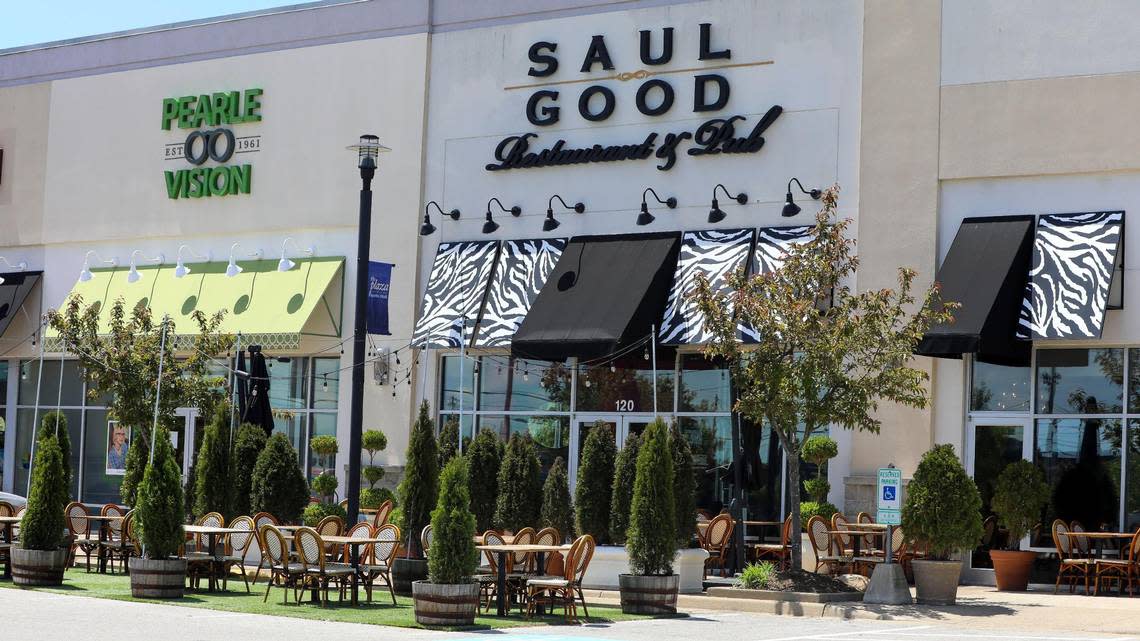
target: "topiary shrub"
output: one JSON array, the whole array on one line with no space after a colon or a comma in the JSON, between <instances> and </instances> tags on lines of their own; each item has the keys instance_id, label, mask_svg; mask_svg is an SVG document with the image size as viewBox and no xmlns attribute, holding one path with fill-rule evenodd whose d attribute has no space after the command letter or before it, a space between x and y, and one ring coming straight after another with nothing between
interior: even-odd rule
<instances>
[{"instance_id":1,"label":"topiary shrub","mask_svg":"<svg viewBox=\"0 0 1140 641\"><path fill-rule=\"evenodd\" d=\"M366 509L376 509L386 501L390 500L395 504L395 494L389 488L366 488L361 490L359 501L360 507Z\"/></svg>"},{"instance_id":2,"label":"topiary shrub","mask_svg":"<svg viewBox=\"0 0 1140 641\"><path fill-rule=\"evenodd\" d=\"M438 503L431 514L432 544L428 565L430 582L437 584L455 584L469 582L477 566L477 553L473 539L476 532L475 518L469 509L470 501L467 462L459 455L450 460L441 473Z\"/></svg>"},{"instance_id":3,"label":"topiary shrub","mask_svg":"<svg viewBox=\"0 0 1140 641\"><path fill-rule=\"evenodd\" d=\"M610 529L610 540L615 544L623 546L626 542L634 483L636 476L637 459L640 448L641 438L636 434L630 434L626 439L624 446L617 454L614 470L611 499L611 510L609 523Z\"/></svg>"},{"instance_id":4,"label":"topiary shrub","mask_svg":"<svg viewBox=\"0 0 1140 641\"><path fill-rule=\"evenodd\" d=\"M204 429L195 467L194 501L192 513L195 518L211 512L218 512L228 519L232 514L229 500L232 493L229 475L231 470L228 441L229 423L229 409L226 403L219 403Z\"/></svg>"},{"instance_id":5,"label":"topiary shrub","mask_svg":"<svg viewBox=\"0 0 1140 641\"><path fill-rule=\"evenodd\" d=\"M31 485L26 509L20 524L20 544L24 549L51 551L66 545L64 533L66 526L65 510L69 500L69 489L67 475L59 442L51 433L41 431L38 439L33 465Z\"/></svg>"},{"instance_id":6,"label":"topiary shrub","mask_svg":"<svg viewBox=\"0 0 1140 641\"><path fill-rule=\"evenodd\" d=\"M412 428L406 455L404 475L397 492L402 510L403 523L399 526L406 537L406 546L409 556L421 557L419 537L421 531L429 522L438 498L438 451L428 404L426 400L421 403L417 418Z\"/></svg>"},{"instance_id":7,"label":"topiary shrub","mask_svg":"<svg viewBox=\"0 0 1140 641\"><path fill-rule=\"evenodd\" d=\"M1017 460L1004 468L996 480L991 506L1000 523L1004 524L1009 532L1008 544L1011 549L1019 549L1021 539L1030 532L1034 524L1038 522L1043 508L1049 501L1051 489L1046 481L1043 473L1037 466L1027 460Z\"/></svg>"},{"instance_id":8,"label":"topiary shrub","mask_svg":"<svg viewBox=\"0 0 1140 641\"><path fill-rule=\"evenodd\" d=\"M533 527L538 521L540 515L542 486L541 481L541 467L536 454L533 442L529 436L516 433L510 437L498 478L499 493L497 498L494 522L499 528L512 531L516 531L524 527Z\"/></svg>"},{"instance_id":9,"label":"topiary shrub","mask_svg":"<svg viewBox=\"0 0 1140 641\"><path fill-rule=\"evenodd\" d=\"M675 476L674 488L676 527L677 535L676 542L678 546L688 545L696 531L696 479L692 464L693 454L689 442L674 423L670 429L670 440Z\"/></svg>"},{"instance_id":10,"label":"topiary shrub","mask_svg":"<svg viewBox=\"0 0 1140 641\"><path fill-rule=\"evenodd\" d=\"M830 522L832 516L838 512L838 508L831 503L825 502L806 501L800 504L800 511L801 527L806 530L808 521L813 516L820 516L826 521Z\"/></svg>"},{"instance_id":11,"label":"topiary shrub","mask_svg":"<svg viewBox=\"0 0 1140 641\"><path fill-rule=\"evenodd\" d=\"M255 513L251 508L250 495L253 473L260 453L266 448L268 439L263 428L247 423L239 426L235 435L231 463L230 477L231 485L231 509L234 515L251 515Z\"/></svg>"},{"instance_id":12,"label":"topiary shrub","mask_svg":"<svg viewBox=\"0 0 1140 641\"><path fill-rule=\"evenodd\" d=\"M821 476L804 481L804 488L806 493L813 503L825 503L830 491L830 483Z\"/></svg>"},{"instance_id":13,"label":"topiary shrub","mask_svg":"<svg viewBox=\"0 0 1140 641\"><path fill-rule=\"evenodd\" d=\"M459 422L454 418L450 418L445 421L440 430L439 439L439 466L442 470L450 460L458 454L459 438Z\"/></svg>"},{"instance_id":14,"label":"topiary shrub","mask_svg":"<svg viewBox=\"0 0 1140 641\"><path fill-rule=\"evenodd\" d=\"M137 488L142 479L148 459L151 425L141 426L132 427L132 434L131 444L128 450L125 470L120 485L120 498L125 505L136 506Z\"/></svg>"},{"instance_id":15,"label":"topiary shrub","mask_svg":"<svg viewBox=\"0 0 1140 641\"><path fill-rule=\"evenodd\" d=\"M74 478L74 471L71 465L71 443L67 416L63 411L53 410L44 414L41 419L39 439L48 434L56 437L61 452L63 465L66 477L66 485L70 491Z\"/></svg>"},{"instance_id":16,"label":"topiary shrub","mask_svg":"<svg viewBox=\"0 0 1140 641\"><path fill-rule=\"evenodd\" d=\"M815 478L804 480L804 488L811 502L822 505L829 505L827 501L830 490L830 485L825 476L825 466L829 460L838 455L838 447L836 441L827 436L817 435L809 438L803 443L801 458L806 461L816 466L816 474ZM803 512L803 504L801 504L801 515Z\"/></svg>"},{"instance_id":17,"label":"topiary shrub","mask_svg":"<svg viewBox=\"0 0 1140 641\"><path fill-rule=\"evenodd\" d=\"M321 503L333 503L336 499L336 491L339 483L335 475L331 471L327 471L314 477L310 482L310 486L314 494L319 498Z\"/></svg>"},{"instance_id":18,"label":"topiary shrub","mask_svg":"<svg viewBox=\"0 0 1140 641\"><path fill-rule=\"evenodd\" d=\"M602 421L597 421L592 427L583 444L576 478L575 501L577 523L576 530L579 535L588 534L593 536L597 544L602 545L610 543L610 516L616 449L614 432L610 425Z\"/></svg>"},{"instance_id":19,"label":"topiary shrub","mask_svg":"<svg viewBox=\"0 0 1140 641\"><path fill-rule=\"evenodd\" d=\"M494 515L498 497L498 477L504 453L504 446L493 430L485 429L480 431L471 443L467 453L469 476L469 490L471 501L471 509L476 519L477 532L484 532L494 527Z\"/></svg>"},{"instance_id":20,"label":"topiary shrub","mask_svg":"<svg viewBox=\"0 0 1140 641\"><path fill-rule=\"evenodd\" d=\"M385 500L392 497L392 493L386 489L382 492L376 488L376 483L383 479L385 472L383 468L375 464L375 457L377 453L386 449L387 443L386 435L382 431L376 430L367 430L362 435L362 449L368 453L368 463L361 472L370 487L361 490L359 499L360 507L373 509L379 506ZM382 498L385 493L390 496Z\"/></svg>"},{"instance_id":21,"label":"topiary shrub","mask_svg":"<svg viewBox=\"0 0 1140 641\"><path fill-rule=\"evenodd\" d=\"M268 440L265 448L259 456L254 468L250 492L250 509L253 513L264 511L274 515L283 523L292 523L297 521L309 499L308 487L299 465L297 452L284 434L275 432Z\"/></svg>"},{"instance_id":22,"label":"topiary shrub","mask_svg":"<svg viewBox=\"0 0 1140 641\"><path fill-rule=\"evenodd\" d=\"M627 546L632 574L638 575L673 575L672 563L677 550L673 460L668 427L661 419L656 419L646 427L638 457Z\"/></svg>"},{"instance_id":23,"label":"topiary shrub","mask_svg":"<svg viewBox=\"0 0 1140 641\"><path fill-rule=\"evenodd\" d=\"M174 459L174 453L169 440L165 438L155 441L153 461L145 468L143 478L138 489L138 501L135 519L138 534L147 558L159 560L176 557L185 540L182 528L183 518L183 495L180 470Z\"/></svg>"},{"instance_id":24,"label":"topiary shrub","mask_svg":"<svg viewBox=\"0 0 1140 641\"><path fill-rule=\"evenodd\" d=\"M928 546L930 559L947 560L954 552L973 548L980 540L983 532L981 520L981 499L974 481L967 474L950 444L936 446L924 454L906 491L906 497L902 512L902 527L909 537Z\"/></svg>"},{"instance_id":25,"label":"topiary shrub","mask_svg":"<svg viewBox=\"0 0 1140 641\"><path fill-rule=\"evenodd\" d=\"M305 507L302 513L302 521L305 526L315 527L324 517L332 515L338 516L343 520L347 522L347 512L340 505L333 503L311 503Z\"/></svg>"},{"instance_id":26,"label":"topiary shrub","mask_svg":"<svg viewBox=\"0 0 1140 641\"><path fill-rule=\"evenodd\" d=\"M339 445L335 436L329 435L320 435L311 438L309 446L315 456L316 460L314 464L326 471L335 469L335 457L339 450Z\"/></svg>"},{"instance_id":27,"label":"topiary shrub","mask_svg":"<svg viewBox=\"0 0 1140 641\"><path fill-rule=\"evenodd\" d=\"M544 527L553 527L564 537L571 536L573 531L574 514L569 491L567 466L563 458L559 456L555 460L543 485L540 525Z\"/></svg>"}]
</instances>

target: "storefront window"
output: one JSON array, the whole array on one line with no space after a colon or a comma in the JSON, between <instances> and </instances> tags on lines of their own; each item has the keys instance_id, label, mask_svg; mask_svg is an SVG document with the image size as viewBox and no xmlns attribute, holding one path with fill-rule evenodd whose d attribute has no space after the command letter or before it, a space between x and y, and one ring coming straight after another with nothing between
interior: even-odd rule
<instances>
[{"instance_id":1,"label":"storefront window","mask_svg":"<svg viewBox=\"0 0 1140 641\"><path fill-rule=\"evenodd\" d=\"M1128 436L1127 467L1125 474L1126 497L1124 515L1125 526L1123 531L1135 531L1140 525L1140 420L1129 420Z\"/></svg>"},{"instance_id":2,"label":"storefront window","mask_svg":"<svg viewBox=\"0 0 1140 641\"><path fill-rule=\"evenodd\" d=\"M698 509L710 515L715 515L731 501L731 491L733 480L731 441L731 419L727 417L679 417L678 427L689 443L693 456L693 466L697 481L696 504Z\"/></svg>"},{"instance_id":3,"label":"storefront window","mask_svg":"<svg viewBox=\"0 0 1140 641\"><path fill-rule=\"evenodd\" d=\"M1029 387L1030 371L1028 367L1005 366L973 360L970 411L1028 412L1030 408L1030 391Z\"/></svg>"},{"instance_id":4,"label":"storefront window","mask_svg":"<svg viewBox=\"0 0 1140 641\"><path fill-rule=\"evenodd\" d=\"M576 392L576 411L617 412L654 412L653 384L653 371L650 360L636 352L613 362L594 366L579 365ZM672 353L666 358L659 354L657 377L657 412L671 413L673 409L674 374Z\"/></svg>"},{"instance_id":5,"label":"storefront window","mask_svg":"<svg viewBox=\"0 0 1140 641\"><path fill-rule=\"evenodd\" d=\"M981 512L985 525L983 537L978 547L972 552L972 568L993 568L989 553L990 549L1002 549L1008 542L1003 530L999 528L991 506L997 478L1007 465L1022 459L1023 443L1025 436L1023 426L1016 424L1011 425L978 425L974 427L974 478L982 501Z\"/></svg>"},{"instance_id":6,"label":"storefront window","mask_svg":"<svg viewBox=\"0 0 1140 641\"><path fill-rule=\"evenodd\" d=\"M16 468L14 478L14 492L23 496L27 492L28 474L31 468L33 429L34 422L42 423L43 417L46 413L55 409L54 403L51 407L41 408L37 416L34 408L28 407L17 408L16 425ZM78 496L78 487L81 451L82 410L72 408L63 408L62 411L67 420L71 447L70 461L72 470L72 483L69 496Z\"/></svg>"},{"instance_id":7,"label":"storefront window","mask_svg":"<svg viewBox=\"0 0 1140 641\"><path fill-rule=\"evenodd\" d=\"M72 360L63 362L62 394L60 394L60 360L44 360L43 376L39 376L39 360L21 361L20 368L21 372L18 394L18 404L32 406L36 404L37 385L39 389L39 404L43 407L54 408L57 404L63 406L78 406L83 404L83 385L79 370L79 362Z\"/></svg>"},{"instance_id":8,"label":"storefront window","mask_svg":"<svg viewBox=\"0 0 1140 641\"><path fill-rule=\"evenodd\" d=\"M478 407L482 411L516 411L569 412L570 380L570 368L563 364L504 357L485 357L481 359L479 375L480 394Z\"/></svg>"},{"instance_id":9,"label":"storefront window","mask_svg":"<svg viewBox=\"0 0 1140 641\"><path fill-rule=\"evenodd\" d=\"M562 457L569 465L570 417L560 416L492 416L480 416L480 429L492 429L505 441L514 433L529 435L534 442L537 456L541 466L541 475L544 480L556 457Z\"/></svg>"},{"instance_id":10,"label":"storefront window","mask_svg":"<svg viewBox=\"0 0 1140 641\"><path fill-rule=\"evenodd\" d=\"M312 437L327 435L336 437L337 419L336 413L314 412L311 416L311 425L309 439L311 443ZM325 461L310 448L308 452L308 478L310 479L327 471L335 472L335 455L327 457Z\"/></svg>"},{"instance_id":11,"label":"storefront window","mask_svg":"<svg viewBox=\"0 0 1140 641\"><path fill-rule=\"evenodd\" d=\"M476 359L467 356L462 366L462 385L460 377L460 356L446 356L440 359L442 387L441 388L439 406L441 410L462 410L466 411L474 409L475 370Z\"/></svg>"},{"instance_id":12,"label":"storefront window","mask_svg":"<svg viewBox=\"0 0 1140 641\"><path fill-rule=\"evenodd\" d=\"M1042 419L1036 421L1034 461L1044 471L1048 484L1053 488L1052 497L1034 534L1034 545L1047 546L1049 526L1057 517L1068 523L1076 520L1089 530L1108 529L1118 532L1121 470L1121 435L1122 422L1118 419L1084 418Z\"/></svg>"},{"instance_id":13,"label":"storefront window","mask_svg":"<svg viewBox=\"0 0 1140 641\"><path fill-rule=\"evenodd\" d=\"M465 412L462 416L458 414L449 413L440 415L438 428L441 428L447 422L456 420L460 421L460 437L464 445L464 451L473 437L474 414Z\"/></svg>"},{"instance_id":14,"label":"storefront window","mask_svg":"<svg viewBox=\"0 0 1140 641\"><path fill-rule=\"evenodd\" d=\"M309 359L301 358L274 358L266 356L266 363L270 379L270 406L276 410L306 409L308 388L307 365Z\"/></svg>"},{"instance_id":15,"label":"storefront window","mask_svg":"<svg viewBox=\"0 0 1140 641\"><path fill-rule=\"evenodd\" d=\"M334 410L338 408L340 370L340 360L336 358L315 358L313 362L313 379L312 408L316 410Z\"/></svg>"},{"instance_id":16,"label":"storefront window","mask_svg":"<svg viewBox=\"0 0 1140 641\"><path fill-rule=\"evenodd\" d=\"M1115 348L1099 349L1050 349L1037 351L1037 414L1090 414L1121 413L1123 408L1123 349Z\"/></svg>"},{"instance_id":17,"label":"storefront window","mask_svg":"<svg viewBox=\"0 0 1140 641\"><path fill-rule=\"evenodd\" d=\"M681 377L678 396L679 412L726 412L731 410L731 390L728 370L720 363L698 354L681 355Z\"/></svg>"},{"instance_id":18,"label":"storefront window","mask_svg":"<svg viewBox=\"0 0 1140 641\"><path fill-rule=\"evenodd\" d=\"M97 503L119 502L122 471L116 468L118 460L109 460L108 452L110 440L108 436L108 413L105 409L85 411L85 451L83 455L83 501ZM131 446L128 438L126 450Z\"/></svg>"}]
</instances>

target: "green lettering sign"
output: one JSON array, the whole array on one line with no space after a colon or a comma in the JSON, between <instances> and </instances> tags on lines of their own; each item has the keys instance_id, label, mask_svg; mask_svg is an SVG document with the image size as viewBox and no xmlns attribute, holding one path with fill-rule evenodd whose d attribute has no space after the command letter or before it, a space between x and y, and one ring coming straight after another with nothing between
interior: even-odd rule
<instances>
[{"instance_id":1,"label":"green lettering sign","mask_svg":"<svg viewBox=\"0 0 1140 641\"><path fill-rule=\"evenodd\" d=\"M162 100L161 129L168 131L176 124L178 128L194 130L186 143L184 157L195 167L164 172L165 185L169 199L200 198L252 193L252 168L250 164L238 165L221 164L214 166L202 166L208 161L225 163L231 161L236 137L229 129L202 130L206 127L222 127L261 121L261 98L264 92L261 88L251 88L240 91L222 91L194 96L169 97ZM244 140L242 149L250 149L248 138ZM194 140L199 140L193 154L190 149Z\"/></svg>"}]
</instances>

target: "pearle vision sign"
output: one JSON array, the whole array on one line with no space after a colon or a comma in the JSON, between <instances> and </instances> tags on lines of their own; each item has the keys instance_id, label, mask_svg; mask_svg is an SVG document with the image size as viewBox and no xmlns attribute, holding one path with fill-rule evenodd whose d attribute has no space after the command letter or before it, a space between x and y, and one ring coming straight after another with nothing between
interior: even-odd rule
<instances>
[{"instance_id":1,"label":"pearle vision sign","mask_svg":"<svg viewBox=\"0 0 1140 641\"><path fill-rule=\"evenodd\" d=\"M231 91L163 99L161 128L169 132L174 126L181 130L190 130L184 141L164 144L164 161L185 160L193 167L164 171L166 189L169 199L216 197L252 193L252 165L232 162L235 155L258 152L260 148L260 135L236 135L233 126L262 121L260 112L262 89L255 88L242 91Z\"/></svg>"}]
</instances>

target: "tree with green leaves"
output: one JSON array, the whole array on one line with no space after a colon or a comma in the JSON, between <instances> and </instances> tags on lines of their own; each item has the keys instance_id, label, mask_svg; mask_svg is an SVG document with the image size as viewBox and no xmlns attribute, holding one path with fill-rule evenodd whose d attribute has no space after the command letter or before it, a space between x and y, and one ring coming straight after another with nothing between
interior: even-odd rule
<instances>
[{"instance_id":1,"label":"tree with green leaves","mask_svg":"<svg viewBox=\"0 0 1140 641\"><path fill-rule=\"evenodd\" d=\"M632 573L639 575L671 575L673 562L677 549L677 522L675 507L673 458L669 429L662 419L656 419L643 431L643 441L639 450L632 502L627 547Z\"/></svg>"},{"instance_id":2,"label":"tree with green leaves","mask_svg":"<svg viewBox=\"0 0 1140 641\"><path fill-rule=\"evenodd\" d=\"M235 515L251 515L255 512L250 508L250 493L254 470L260 453L266 448L268 439L262 427L246 423L239 426L235 435L232 455L230 476L231 482L231 509Z\"/></svg>"},{"instance_id":3,"label":"tree with green leaves","mask_svg":"<svg viewBox=\"0 0 1140 641\"><path fill-rule=\"evenodd\" d=\"M447 463L452 458L458 454L459 438L459 421L453 417L449 417L443 424L440 430L439 439L439 466L442 470Z\"/></svg>"},{"instance_id":4,"label":"tree with green leaves","mask_svg":"<svg viewBox=\"0 0 1140 641\"><path fill-rule=\"evenodd\" d=\"M452 457L440 475L440 491L437 505L431 514L432 538L431 552L428 563L430 582L437 584L457 584L471 581L478 563L478 553L474 544L475 518L469 509L470 499L468 488L468 465L463 456Z\"/></svg>"},{"instance_id":5,"label":"tree with green leaves","mask_svg":"<svg viewBox=\"0 0 1140 641\"><path fill-rule=\"evenodd\" d=\"M62 410L51 410L41 417L39 438L50 434L56 438L61 451L66 479L66 483L69 493L75 478L71 463L71 454L72 450L67 416Z\"/></svg>"},{"instance_id":6,"label":"tree with green leaves","mask_svg":"<svg viewBox=\"0 0 1140 641\"><path fill-rule=\"evenodd\" d=\"M1033 525L1039 521L1042 509L1049 503L1051 490L1040 468L1032 462L1020 459L1008 465L1002 470L996 481L991 507L1001 524L1005 525L1008 532L1007 545L1010 549L1016 550L1020 548L1020 540L1031 532Z\"/></svg>"},{"instance_id":7,"label":"tree with green leaves","mask_svg":"<svg viewBox=\"0 0 1140 641\"><path fill-rule=\"evenodd\" d=\"M146 558L161 560L176 557L185 540L182 528L183 520L183 500L180 469L175 461L173 449L168 439L155 440L153 461L146 466L142 480L138 488L138 500L135 521Z\"/></svg>"},{"instance_id":8,"label":"tree with green leaves","mask_svg":"<svg viewBox=\"0 0 1140 641\"><path fill-rule=\"evenodd\" d=\"M611 503L610 526L610 535L612 543L623 546L627 540L627 534L637 463L641 439L639 435L631 433L627 436L623 448L617 453L613 477Z\"/></svg>"},{"instance_id":9,"label":"tree with green leaves","mask_svg":"<svg viewBox=\"0 0 1140 641\"><path fill-rule=\"evenodd\" d=\"M221 513L227 520L233 515L229 502L231 495L229 432L229 405L223 402L218 404L204 429L195 467L194 504L192 514L196 518L211 512Z\"/></svg>"},{"instance_id":10,"label":"tree with green leaves","mask_svg":"<svg viewBox=\"0 0 1140 641\"><path fill-rule=\"evenodd\" d=\"M901 515L901 526L909 537L927 546L929 558L933 560L947 560L957 551L972 549L980 540L983 533L981 514L981 498L975 483L966 472L951 445L943 444L934 447L924 454L905 492L906 496Z\"/></svg>"},{"instance_id":11,"label":"tree with green leaves","mask_svg":"<svg viewBox=\"0 0 1140 641\"><path fill-rule=\"evenodd\" d=\"M674 484L675 514L676 519L677 545L687 545L697 531L696 484L695 472L692 462L693 456L691 445L675 423L670 428L670 441L675 480Z\"/></svg>"},{"instance_id":12,"label":"tree with green leaves","mask_svg":"<svg viewBox=\"0 0 1140 641\"><path fill-rule=\"evenodd\" d=\"M297 451L283 433L275 433L269 438L254 467L250 491L250 510L254 513L263 511L271 513L283 523L293 523L298 520L309 499L308 486L298 464L299 457Z\"/></svg>"},{"instance_id":13,"label":"tree with green leaves","mask_svg":"<svg viewBox=\"0 0 1140 641\"><path fill-rule=\"evenodd\" d=\"M386 500L394 496L391 491L383 488L377 488L376 484L383 479L385 472L384 468L376 465L375 456L387 447L387 437L381 430L367 430L362 435L362 449L368 453L368 464L362 469L362 475L368 483L368 487L362 489L359 498L359 504L361 508L368 508L375 509Z\"/></svg>"},{"instance_id":14,"label":"tree with green leaves","mask_svg":"<svg viewBox=\"0 0 1140 641\"><path fill-rule=\"evenodd\" d=\"M335 474L335 457L339 450L339 444L335 436L329 435L319 435L310 439L310 450L314 453L316 460L316 465L324 469L310 481L310 486L313 492L322 504L336 504L336 491L339 484Z\"/></svg>"},{"instance_id":15,"label":"tree with green leaves","mask_svg":"<svg viewBox=\"0 0 1140 641\"><path fill-rule=\"evenodd\" d=\"M591 534L599 546L610 543L610 518L614 476L614 467L616 452L615 435L611 426L603 421L597 421L590 429L582 448L576 479L575 504L578 534Z\"/></svg>"},{"instance_id":16,"label":"tree with green leaves","mask_svg":"<svg viewBox=\"0 0 1140 641\"><path fill-rule=\"evenodd\" d=\"M828 436L816 435L805 440L802 446L801 458L817 467L815 477L804 481L804 489L810 500L801 502L799 512L802 523L806 523L813 516L818 515L829 521L834 514L838 512L838 508L827 501L830 490L830 485L825 474L825 468L827 461L838 455L838 447L836 442Z\"/></svg>"},{"instance_id":17,"label":"tree with green leaves","mask_svg":"<svg viewBox=\"0 0 1140 641\"><path fill-rule=\"evenodd\" d=\"M565 461L560 455L555 460L543 485L540 525L544 527L554 527L564 538L573 535L574 513L569 490L568 472Z\"/></svg>"},{"instance_id":18,"label":"tree with green leaves","mask_svg":"<svg viewBox=\"0 0 1140 641\"><path fill-rule=\"evenodd\" d=\"M533 442L529 435L514 433L508 441L498 479L498 493L494 520L496 525L501 529L516 531L524 527L533 527L538 521L540 515L542 495L541 466L538 460Z\"/></svg>"},{"instance_id":19,"label":"tree with green leaves","mask_svg":"<svg viewBox=\"0 0 1140 641\"><path fill-rule=\"evenodd\" d=\"M913 351L930 325L950 321L954 303L941 303L937 285L931 287L916 301L915 271L904 267L898 271L898 287L854 292L849 287L859 265L848 230L852 221L837 219L838 187L823 192L823 206L807 239L788 248L780 268L751 276L740 270L729 277L726 289L715 292L706 278L699 278L692 295L712 337L705 349L706 356L723 358L729 368L737 398L733 410L757 425L768 425L781 443L787 465L790 504L799 506L801 490L799 467L804 442L831 426L877 433L881 425L875 411L883 400L911 407L926 406L929 372L910 365ZM798 511L792 509L791 567L800 567L802 526ZM757 342L749 345L739 340L739 327L751 327Z\"/></svg>"},{"instance_id":20,"label":"tree with green leaves","mask_svg":"<svg viewBox=\"0 0 1140 641\"><path fill-rule=\"evenodd\" d=\"M438 448L434 433L434 426L427 401L421 403L417 418L412 428L406 453L404 475L397 492L402 513L403 523L401 527L406 537L406 547L409 557L422 558L420 547L420 533L431 520L431 513L437 502L439 485Z\"/></svg>"},{"instance_id":21,"label":"tree with green leaves","mask_svg":"<svg viewBox=\"0 0 1140 641\"><path fill-rule=\"evenodd\" d=\"M214 359L231 349L234 337L218 332L225 312L208 316L198 311L194 312L192 327L178 328L173 321L167 320L165 350L161 349L164 324L161 319L154 319L149 308L142 304L129 311L121 298L112 303L106 333L100 322L101 308L100 304L86 305L81 296L73 296L62 310L48 312L48 322L58 333L64 350L74 352L85 372L88 398L108 398L108 417L132 429L132 440L120 489L121 499L128 505L135 505L137 488L145 466L158 389L160 433L176 427L180 419L174 412L179 407L195 407L208 416L223 396L218 390L225 382L209 372ZM182 353L176 359L175 344ZM161 362L162 378L158 375Z\"/></svg>"},{"instance_id":22,"label":"tree with green leaves","mask_svg":"<svg viewBox=\"0 0 1140 641\"><path fill-rule=\"evenodd\" d=\"M476 435L465 455L469 463L469 491L471 499L471 510L475 514L478 533L494 528L494 516L498 495L498 478L504 454L504 446L493 430L483 429Z\"/></svg>"},{"instance_id":23,"label":"tree with green leaves","mask_svg":"<svg viewBox=\"0 0 1140 641\"><path fill-rule=\"evenodd\" d=\"M26 549L52 551L66 544L64 534L66 523L65 509L69 501L69 489L68 478L59 441L52 432L40 431L33 463L31 484L27 504L20 526L20 545Z\"/></svg>"}]
</instances>

